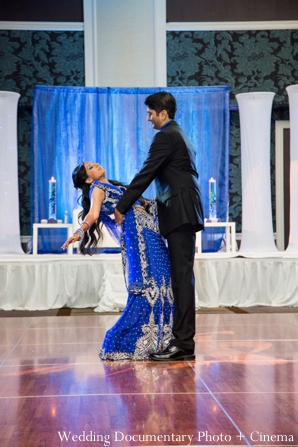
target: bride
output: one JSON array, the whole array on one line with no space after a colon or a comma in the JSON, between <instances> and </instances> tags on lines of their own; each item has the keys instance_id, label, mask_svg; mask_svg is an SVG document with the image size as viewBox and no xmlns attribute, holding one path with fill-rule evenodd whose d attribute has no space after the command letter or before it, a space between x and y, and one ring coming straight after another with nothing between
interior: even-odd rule
<instances>
[{"instance_id":1,"label":"bride","mask_svg":"<svg viewBox=\"0 0 298 447\"><path fill-rule=\"evenodd\" d=\"M81 226L64 244L61 248L66 249L70 243L80 241L80 252L91 254L92 247L96 247L102 236L100 228L102 224L106 226L112 237L121 245L122 261L125 280L128 293L127 304L119 319L113 327L107 331L99 355L102 360L142 360L149 359L150 354L164 350L172 338L172 327L174 307L170 276L170 267L168 251L164 240L159 231L156 204L156 200L146 200L141 197L128 212L125 216L124 222L120 225L115 222L114 215L114 209L126 188L117 181L107 180L105 170L98 163L84 162L75 169L72 175L75 188L82 190L82 195L80 199L83 209L80 216L83 220Z\"/></svg>"}]
</instances>

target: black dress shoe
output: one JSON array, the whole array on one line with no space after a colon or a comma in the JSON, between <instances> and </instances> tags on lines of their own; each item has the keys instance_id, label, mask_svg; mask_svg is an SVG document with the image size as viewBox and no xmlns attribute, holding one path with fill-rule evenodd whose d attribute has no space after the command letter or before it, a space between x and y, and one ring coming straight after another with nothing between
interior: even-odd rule
<instances>
[{"instance_id":1,"label":"black dress shoe","mask_svg":"<svg viewBox=\"0 0 298 447\"><path fill-rule=\"evenodd\" d=\"M149 358L154 361L170 361L189 360L194 360L195 356L193 352L191 353L184 350L176 346L168 346L164 351L155 353L152 353Z\"/></svg>"}]
</instances>

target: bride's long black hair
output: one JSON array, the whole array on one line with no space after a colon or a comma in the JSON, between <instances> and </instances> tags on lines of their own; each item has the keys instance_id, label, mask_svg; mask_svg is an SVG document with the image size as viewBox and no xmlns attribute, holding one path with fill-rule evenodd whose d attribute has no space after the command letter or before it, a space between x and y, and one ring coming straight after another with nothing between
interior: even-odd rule
<instances>
[{"instance_id":1,"label":"bride's long black hair","mask_svg":"<svg viewBox=\"0 0 298 447\"><path fill-rule=\"evenodd\" d=\"M82 206L82 210L79 214L78 218L79 222L84 220L90 209L91 203L89 196L90 188L92 184L86 182L87 178L88 178L84 163L80 164L82 165L77 166L74 170L72 174L73 183L75 188L82 190L82 194L78 200L78 204ZM103 234L101 229L103 225L99 216L96 222L90 227L89 231L84 233L84 237L81 239L80 246L80 250L83 254L87 253L91 256L91 249L96 247L101 239L103 238ZM112 184L118 186L126 186L119 182L112 180L107 180Z\"/></svg>"}]
</instances>

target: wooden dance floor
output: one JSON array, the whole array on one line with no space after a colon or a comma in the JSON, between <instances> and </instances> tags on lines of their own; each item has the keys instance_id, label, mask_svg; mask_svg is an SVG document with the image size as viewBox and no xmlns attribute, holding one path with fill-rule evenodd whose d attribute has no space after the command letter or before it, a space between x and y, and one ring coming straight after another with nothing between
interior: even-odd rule
<instances>
[{"instance_id":1,"label":"wooden dance floor","mask_svg":"<svg viewBox=\"0 0 298 447\"><path fill-rule=\"evenodd\" d=\"M298 446L298 313L228 314L197 314L196 360L192 362L160 363L152 362L102 362L98 357L98 352L106 330L117 320L117 315L102 315L1 318L0 323L0 447L123 446L229 445L238 446Z\"/></svg>"}]
</instances>

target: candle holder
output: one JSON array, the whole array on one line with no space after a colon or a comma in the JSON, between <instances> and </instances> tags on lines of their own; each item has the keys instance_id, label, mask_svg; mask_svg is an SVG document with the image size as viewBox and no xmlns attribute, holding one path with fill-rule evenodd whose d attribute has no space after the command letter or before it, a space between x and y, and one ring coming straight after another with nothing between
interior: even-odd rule
<instances>
[{"instance_id":1,"label":"candle holder","mask_svg":"<svg viewBox=\"0 0 298 447\"><path fill-rule=\"evenodd\" d=\"M212 178L210 178L209 183L209 221L217 221L217 211L216 192L216 180Z\"/></svg>"},{"instance_id":2,"label":"candle holder","mask_svg":"<svg viewBox=\"0 0 298 447\"><path fill-rule=\"evenodd\" d=\"M49 181L49 216L48 221L52 222L55 221L56 221L56 181L53 176Z\"/></svg>"}]
</instances>

